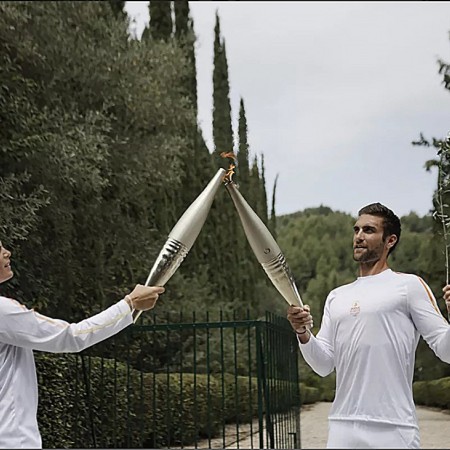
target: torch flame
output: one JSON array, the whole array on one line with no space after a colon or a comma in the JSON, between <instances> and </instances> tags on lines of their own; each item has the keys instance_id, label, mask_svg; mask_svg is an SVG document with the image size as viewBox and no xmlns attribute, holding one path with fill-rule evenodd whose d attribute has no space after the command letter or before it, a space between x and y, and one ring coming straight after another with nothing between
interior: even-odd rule
<instances>
[{"instance_id":1,"label":"torch flame","mask_svg":"<svg viewBox=\"0 0 450 450\"><path fill-rule=\"evenodd\" d=\"M226 173L223 178L224 182L228 183L232 182L232 176L234 175L236 166L233 162L230 162L230 165ZM223 152L219 155L223 158L229 158L236 162L236 155L232 152Z\"/></svg>"}]
</instances>

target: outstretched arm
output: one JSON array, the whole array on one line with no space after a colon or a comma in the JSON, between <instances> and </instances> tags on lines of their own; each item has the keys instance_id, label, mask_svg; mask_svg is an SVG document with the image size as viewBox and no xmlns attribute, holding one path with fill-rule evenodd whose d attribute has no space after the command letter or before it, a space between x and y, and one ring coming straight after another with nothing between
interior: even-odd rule
<instances>
[{"instance_id":1,"label":"outstretched arm","mask_svg":"<svg viewBox=\"0 0 450 450\"><path fill-rule=\"evenodd\" d=\"M165 288L155 287L147 287L138 285L126 298L121 300L100 313L77 323L69 323L63 320L55 319L42 315L12 299L0 297L0 342L16 346L57 353L62 352L77 352L113 336L132 323L131 308L146 310L154 307L159 295Z\"/></svg>"}]
</instances>

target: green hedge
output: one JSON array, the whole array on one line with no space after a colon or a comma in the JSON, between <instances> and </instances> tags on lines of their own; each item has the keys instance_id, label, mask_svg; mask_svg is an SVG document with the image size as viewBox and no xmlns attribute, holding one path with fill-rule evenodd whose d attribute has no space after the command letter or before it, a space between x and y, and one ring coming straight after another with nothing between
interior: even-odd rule
<instances>
[{"instance_id":1,"label":"green hedge","mask_svg":"<svg viewBox=\"0 0 450 450\"><path fill-rule=\"evenodd\" d=\"M307 386L306 384L302 383L300 383L300 394L301 404L311 404L317 402L321 400L321 396L319 388Z\"/></svg>"},{"instance_id":2,"label":"green hedge","mask_svg":"<svg viewBox=\"0 0 450 450\"><path fill-rule=\"evenodd\" d=\"M445 409L450 409L450 377L446 377L430 381L418 381L413 383L413 391L415 403L419 405L438 407Z\"/></svg>"},{"instance_id":3,"label":"green hedge","mask_svg":"<svg viewBox=\"0 0 450 450\"><path fill-rule=\"evenodd\" d=\"M94 445L92 423L98 440L97 446L122 448L126 447L128 402L127 395L127 370L125 365L109 360L97 358L85 359L86 373L83 369L81 357L73 354L57 355L41 353L36 353L36 363L38 375L39 391L39 401L38 420L44 448L67 448L76 446L90 447ZM131 371L130 381L135 382L130 392L135 392L138 387L135 380L139 374L135 371ZM136 395L131 395L131 403L137 403ZM87 390L84 376L85 372L88 376Z\"/></svg>"},{"instance_id":4,"label":"green hedge","mask_svg":"<svg viewBox=\"0 0 450 450\"><path fill-rule=\"evenodd\" d=\"M74 377L75 371L72 366L75 366L75 358L72 354L64 358L56 358L40 353L35 352L35 357L37 370L39 389L39 398L38 419L40 430L42 435L44 448L64 448L73 447L75 443L75 435L77 427L81 425L79 422L79 418L75 413L75 406L77 402L76 384L67 382Z\"/></svg>"},{"instance_id":5,"label":"green hedge","mask_svg":"<svg viewBox=\"0 0 450 450\"><path fill-rule=\"evenodd\" d=\"M334 371L330 374L325 377L322 377L313 372L311 368L305 364L300 365L300 379L303 384L312 388L318 389L319 393L319 397L316 401L332 402L335 397L336 379L336 375Z\"/></svg>"},{"instance_id":6,"label":"green hedge","mask_svg":"<svg viewBox=\"0 0 450 450\"><path fill-rule=\"evenodd\" d=\"M143 445L148 448L191 443L200 438L213 437L219 435L223 423L234 422L249 422L258 412L257 379L251 379L251 388L247 377L235 377L230 374L225 374L223 380L221 375L214 375L196 374L150 374L144 374L143 396L146 400L143 413L146 418L146 430Z\"/></svg>"},{"instance_id":7,"label":"green hedge","mask_svg":"<svg viewBox=\"0 0 450 450\"><path fill-rule=\"evenodd\" d=\"M201 438L218 436L224 423L246 423L258 416L258 379L228 374L207 374L153 373L142 373L114 360L94 357L84 359L84 369L81 356L72 354L56 355L35 352L40 394L38 417L44 448L93 447L95 434L97 447L110 448L126 448L135 447L154 448L190 444ZM301 400L295 397L296 387L292 382L277 380L273 384L269 383L266 391L262 390L262 395L270 394L270 409L272 413L286 411L293 406L298 406L299 402L310 403L320 400L320 391L316 388L300 384ZM85 375L89 375L87 385Z\"/></svg>"}]
</instances>

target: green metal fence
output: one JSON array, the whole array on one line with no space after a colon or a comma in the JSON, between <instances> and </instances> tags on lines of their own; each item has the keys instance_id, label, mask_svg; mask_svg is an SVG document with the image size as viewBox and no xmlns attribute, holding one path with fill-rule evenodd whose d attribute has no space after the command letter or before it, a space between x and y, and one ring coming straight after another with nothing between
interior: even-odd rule
<instances>
[{"instance_id":1,"label":"green metal fence","mask_svg":"<svg viewBox=\"0 0 450 450\"><path fill-rule=\"evenodd\" d=\"M74 447L133 448L300 448L300 398L298 372L298 347L296 338L287 320L269 313L261 320L242 319L221 313L215 319L205 312L201 317L194 313L188 318L182 315L160 318L153 314L148 325L133 325L116 337L77 356L74 382L76 395L75 414L79 419L74 435Z\"/></svg>"}]
</instances>

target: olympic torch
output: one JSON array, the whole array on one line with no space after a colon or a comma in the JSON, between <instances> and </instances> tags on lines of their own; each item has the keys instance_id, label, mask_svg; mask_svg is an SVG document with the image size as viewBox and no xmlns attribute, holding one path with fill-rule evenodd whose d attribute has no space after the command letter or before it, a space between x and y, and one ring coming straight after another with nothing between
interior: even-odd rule
<instances>
[{"instance_id":1,"label":"olympic torch","mask_svg":"<svg viewBox=\"0 0 450 450\"><path fill-rule=\"evenodd\" d=\"M293 278L291 271L281 250L274 238L263 222L250 206L239 191L237 185L229 177L225 182L225 186L233 201L239 216L247 238L250 245L258 261L262 266L268 277L276 288L288 303L289 305L300 306L304 306Z\"/></svg>"},{"instance_id":2,"label":"olympic torch","mask_svg":"<svg viewBox=\"0 0 450 450\"><path fill-rule=\"evenodd\" d=\"M206 220L213 201L218 189L222 184L226 171L220 168L199 196L193 202L184 213L172 229L151 270L145 283L146 286L164 286L178 268L190 250L198 236ZM142 311L133 310L132 313L134 324L136 322Z\"/></svg>"}]
</instances>

